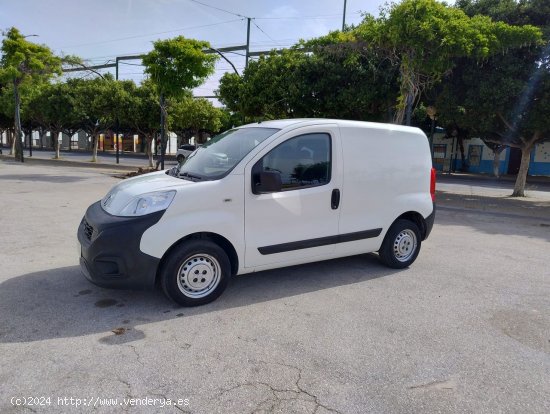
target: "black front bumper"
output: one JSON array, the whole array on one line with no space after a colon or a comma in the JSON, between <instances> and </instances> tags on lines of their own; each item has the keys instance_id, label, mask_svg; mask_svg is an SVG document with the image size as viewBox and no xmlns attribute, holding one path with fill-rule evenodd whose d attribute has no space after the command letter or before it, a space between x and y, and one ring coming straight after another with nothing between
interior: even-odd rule
<instances>
[{"instance_id":1,"label":"black front bumper","mask_svg":"<svg viewBox=\"0 0 550 414\"><path fill-rule=\"evenodd\" d=\"M78 228L78 240L81 247L80 264L82 272L87 279L98 286L112 288L123 288L144 289L153 287L160 259L148 255L140 251L140 241L144 232L159 221L165 211L154 213L139 217L120 217L111 215L104 211L98 201L89 207Z\"/></svg>"}]
</instances>

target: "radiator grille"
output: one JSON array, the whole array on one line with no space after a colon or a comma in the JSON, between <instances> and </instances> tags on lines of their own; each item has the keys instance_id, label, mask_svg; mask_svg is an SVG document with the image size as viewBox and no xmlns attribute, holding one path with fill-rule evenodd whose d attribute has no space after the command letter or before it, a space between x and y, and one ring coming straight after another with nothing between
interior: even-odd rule
<instances>
[{"instance_id":1,"label":"radiator grille","mask_svg":"<svg viewBox=\"0 0 550 414\"><path fill-rule=\"evenodd\" d=\"M91 240L94 228L86 221L86 219L83 219L84 232L87 239L90 240Z\"/></svg>"}]
</instances>

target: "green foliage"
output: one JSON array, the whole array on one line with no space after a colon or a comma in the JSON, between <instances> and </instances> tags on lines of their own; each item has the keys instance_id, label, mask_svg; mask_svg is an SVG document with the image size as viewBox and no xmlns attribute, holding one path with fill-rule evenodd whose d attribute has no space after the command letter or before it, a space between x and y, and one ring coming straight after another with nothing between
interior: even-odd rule
<instances>
[{"instance_id":1,"label":"green foliage","mask_svg":"<svg viewBox=\"0 0 550 414\"><path fill-rule=\"evenodd\" d=\"M108 130L114 126L117 115L121 115L126 101L127 94L121 86L121 83L116 81L110 75L104 78L82 79L71 79L66 82L73 95L75 100L73 109L75 116L79 121L82 129L91 135L95 135L102 131Z\"/></svg>"},{"instance_id":2,"label":"green foliage","mask_svg":"<svg viewBox=\"0 0 550 414\"><path fill-rule=\"evenodd\" d=\"M51 131L58 133L67 128L73 127L78 121L75 110L75 97L70 88L66 83L54 83L52 84L44 84L34 89L32 93L28 95L23 112L26 119L31 120Z\"/></svg>"},{"instance_id":3,"label":"green foliage","mask_svg":"<svg viewBox=\"0 0 550 414\"><path fill-rule=\"evenodd\" d=\"M168 121L170 130L177 133L181 131L190 130L194 132L201 130L206 130L212 132L218 132L222 125L223 112L218 108L214 107L211 102L205 99L200 99L189 97L176 101L170 104L170 109Z\"/></svg>"},{"instance_id":4,"label":"green foliage","mask_svg":"<svg viewBox=\"0 0 550 414\"><path fill-rule=\"evenodd\" d=\"M387 99L388 91L395 94L395 69L389 60L381 58L376 52L363 42L341 42L338 36L331 34L300 45L311 52L307 54L295 48L261 57L258 61L251 62L241 77L235 74L226 73L222 78L218 92L220 99L229 110L250 120L301 117L319 117L370 120L378 120L385 117L391 102ZM352 39L346 34L345 39Z\"/></svg>"},{"instance_id":5,"label":"green foliage","mask_svg":"<svg viewBox=\"0 0 550 414\"><path fill-rule=\"evenodd\" d=\"M61 59L53 54L49 48L43 45L39 45L28 41L16 28L13 27L4 33L1 50L2 54L0 61L0 82L11 82L13 86L14 98L14 121L16 141L15 154L17 159L23 161L23 154L21 140L21 118L20 113L21 99L19 87L23 82L35 81L39 83L49 79L55 75L61 73Z\"/></svg>"},{"instance_id":6,"label":"green foliage","mask_svg":"<svg viewBox=\"0 0 550 414\"><path fill-rule=\"evenodd\" d=\"M46 46L33 43L28 41L16 28L12 27L5 33L1 48L2 54L0 61L0 81L14 81L18 84L24 79L29 76L35 76L48 78L56 74L60 74L62 60L53 54L51 50Z\"/></svg>"},{"instance_id":7,"label":"green foliage","mask_svg":"<svg viewBox=\"0 0 550 414\"><path fill-rule=\"evenodd\" d=\"M515 49L503 54L497 54L481 62L475 59L464 58L459 61L451 77L441 90L438 99L438 109L447 123L452 122L464 129L487 140L495 141L501 144L522 147L524 137L532 135L535 129L543 131L550 127L545 114L550 111L550 95L547 88L550 79L548 46L539 45L527 48ZM540 13L545 10L540 1L512 1L498 2L492 0L460 1L457 6L463 7L468 14L474 16L478 13L490 13L493 19L502 19L512 24L532 23L537 25L543 22L548 25L548 21L541 18ZM546 6L550 8L550 1L546 0ZM547 28L543 26L543 32L547 33ZM509 128L513 124L513 131Z\"/></svg>"},{"instance_id":8,"label":"green foliage","mask_svg":"<svg viewBox=\"0 0 550 414\"><path fill-rule=\"evenodd\" d=\"M431 87L442 79L453 67L457 59L464 57L473 57L480 60L508 49L537 43L541 36L540 30L532 26L510 26L503 22L494 22L487 16L469 16L461 10L433 0L405 0L400 3L394 4L383 10L380 17L376 19L371 16L366 16L364 21L355 29L356 35L386 51L388 57L400 66L400 93L398 99L398 111L394 120L399 124L403 121L405 104L408 98L415 103L423 91Z\"/></svg>"},{"instance_id":9,"label":"green foliage","mask_svg":"<svg viewBox=\"0 0 550 414\"><path fill-rule=\"evenodd\" d=\"M13 116L8 115L5 111L0 110L0 134L6 130L13 128L14 123L13 120ZM2 105L2 97L0 94L0 109Z\"/></svg>"},{"instance_id":10,"label":"green foliage","mask_svg":"<svg viewBox=\"0 0 550 414\"><path fill-rule=\"evenodd\" d=\"M154 49L143 58L143 63L145 67L145 72L149 75L151 80L161 94L167 97L181 95L185 89L190 89L201 85L207 77L214 72L214 65L219 56L212 54L207 54L203 51L210 48L210 43L191 39L187 39L182 36L178 36L173 39L154 41Z\"/></svg>"},{"instance_id":11,"label":"green foliage","mask_svg":"<svg viewBox=\"0 0 550 414\"><path fill-rule=\"evenodd\" d=\"M127 84L127 89L128 97L125 104L125 109L120 118L133 129L152 140L155 135L160 129L159 114L160 114L159 97L155 87L151 81L145 81L139 86L131 85Z\"/></svg>"},{"instance_id":12,"label":"green foliage","mask_svg":"<svg viewBox=\"0 0 550 414\"><path fill-rule=\"evenodd\" d=\"M531 24L539 27L544 35L542 44L537 44L530 47L512 49L506 53L496 54L481 62L471 58L464 58L458 61L452 75L440 90L437 100L438 111L441 115L441 121L464 132L466 136L476 136L482 138L491 147L511 146L522 149L524 155L513 195L523 195L526 175L528 170L528 154L536 143L550 138L550 124L547 119L550 108L550 57L548 39L548 12L550 8L550 1L531 0L498 2L491 0L459 1L457 5L464 8L465 12L474 18L479 13L488 13L491 18L513 24Z\"/></svg>"},{"instance_id":13,"label":"green foliage","mask_svg":"<svg viewBox=\"0 0 550 414\"><path fill-rule=\"evenodd\" d=\"M219 88L216 92L219 97L220 102L222 102L228 110L240 114L244 112L240 104L244 104L243 87L243 78L237 74L232 72L227 72L220 78Z\"/></svg>"}]
</instances>

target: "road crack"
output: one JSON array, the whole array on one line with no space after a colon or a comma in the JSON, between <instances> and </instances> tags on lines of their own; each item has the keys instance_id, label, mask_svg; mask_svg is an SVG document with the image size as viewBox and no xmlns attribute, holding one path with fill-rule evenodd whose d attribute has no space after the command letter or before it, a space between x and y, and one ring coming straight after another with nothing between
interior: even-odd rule
<instances>
[{"instance_id":1,"label":"road crack","mask_svg":"<svg viewBox=\"0 0 550 414\"><path fill-rule=\"evenodd\" d=\"M262 381L256 381L241 383L227 389L223 389L219 395L220 397L226 394L241 388L248 387L256 388L261 387L265 387L271 393L271 397L265 399L258 403L255 408L251 411L251 414L270 413L274 412L285 401L290 401L301 400L314 404L313 414L317 413L320 408L322 408L329 412L341 414L339 411L324 404L320 401L319 397L306 389L301 383L303 383L303 374L302 369L296 366L277 362L256 361L260 364L271 365L279 365L291 369L295 371L295 379L293 388L278 388L273 386L269 383Z\"/></svg>"}]
</instances>

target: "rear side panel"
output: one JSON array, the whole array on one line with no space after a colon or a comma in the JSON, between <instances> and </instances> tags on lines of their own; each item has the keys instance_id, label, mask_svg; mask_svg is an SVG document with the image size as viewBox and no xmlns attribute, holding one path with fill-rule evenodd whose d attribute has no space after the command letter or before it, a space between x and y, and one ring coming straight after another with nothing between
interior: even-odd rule
<instances>
[{"instance_id":1,"label":"rear side panel","mask_svg":"<svg viewBox=\"0 0 550 414\"><path fill-rule=\"evenodd\" d=\"M343 253L351 254L378 250L389 227L398 216L409 211L419 212L425 219L434 211L430 194L430 182L431 160L427 138L419 129L396 127L396 129L378 128L375 123L365 127L341 125L342 146L344 165L344 180L341 205L340 234L382 228L380 235L374 238L342 244L337 248Z\"/></svg>"}]
</instances>

